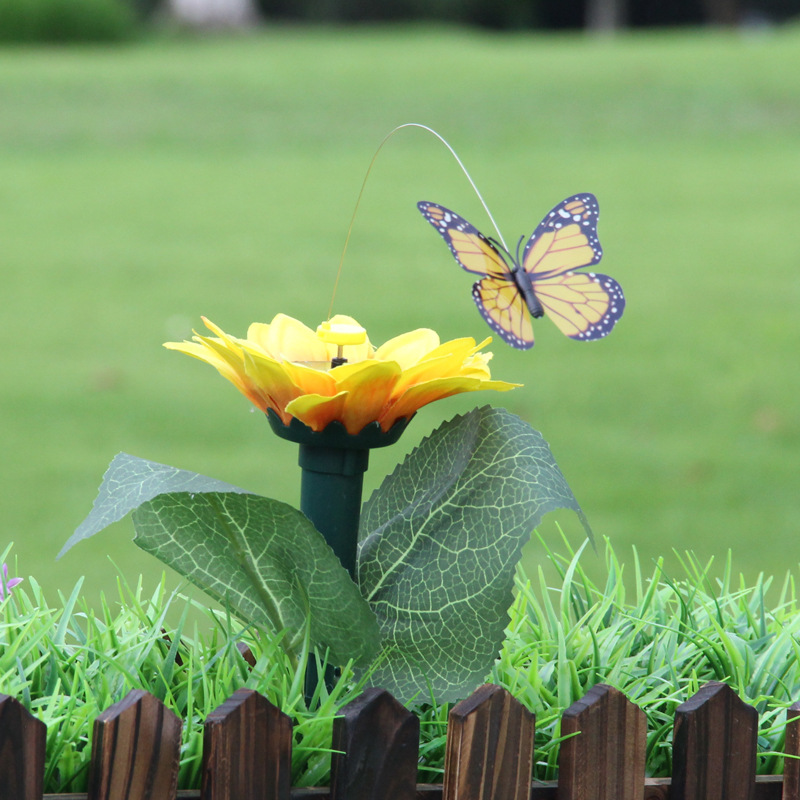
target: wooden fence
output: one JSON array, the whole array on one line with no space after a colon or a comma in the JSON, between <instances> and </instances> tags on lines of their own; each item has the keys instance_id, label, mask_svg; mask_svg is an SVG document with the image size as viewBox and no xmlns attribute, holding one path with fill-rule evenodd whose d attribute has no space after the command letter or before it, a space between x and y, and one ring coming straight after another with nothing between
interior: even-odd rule
<instances>
[{"instance_id":1,"label":"wooden fence","mask_svg":"<svg viewBox=\"0 0 800 800\"><path fill-rule=\"evenodd\" d=\"M672 779L645 779L646 722L644 713L615 688L598 684L563 714L562 734L577 734L561 743L558 783L530 783L535 718L502 688L487 684L453 708L449 718L443 785L416 785L420 721L384 690L370 689L345 708L333 727L331 788L291 789L292 728L290 719L253 690L240 689L208 716L204 728L202 790L176 791L182 721L151 694L135 689L95 720L88 794L45 795L50 800L249 800L633 800L800 800L800 759L786 758L784 776L755 776L758 725L756 709L742 702L727 685L712 681L675 711ZM0 694L0 800L41 800L45 755L45 725L34 717L14 698ZM800 704L794 705L787 714L786 754L800 756Z\"/></svg>"}]
</instances>

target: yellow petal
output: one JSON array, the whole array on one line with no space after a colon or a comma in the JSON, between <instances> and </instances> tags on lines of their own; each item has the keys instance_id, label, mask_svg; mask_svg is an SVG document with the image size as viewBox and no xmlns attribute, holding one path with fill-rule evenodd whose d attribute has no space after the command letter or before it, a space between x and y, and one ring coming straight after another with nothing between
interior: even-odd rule
<instances>
[{"instance_id":1,"label":"yellow petal","mask_svg":"<svg viewBox=\"0 0 800 800\"><path fill-rule=\"evenodd\" d=\"M263 351L246 340L239 339L226 334L223 330L206 318L202 317L203 321L210 330L217 334L217 338L195 335L194 340L217 353L217 355L227 361L235 369L243 370L243 353L248 350L263 355Z\"/></svg>"},{"instance_id":2,"label":"yellow petal","mask_svg":"<svg viewBox=\"0 0 800 800\"><path fill-rule=\"evenodd\" d=\"M268 332L260 331L261 336L266 335L266 340L260 343L268 354L277 360L298 361L329 361L327 346L317 336L315 332L299 321L284 314L277 314L269 325Z\"/></svg>"},{"instance_id":3,"label":"yellow petal","mask_svg":"<svg viewBox=\"0 0 800 800\"><path fill-rule=\"evenodd\" d=\"M379 420L382 428L387 431L395 421L402 417L409 417L420 408L428 403L460 393L482 390L508 391L521 385L513 384L502 381L488 381L470 377L446 377L431 380L411 387L402 394L391 407L387 408Z\"/></svg>"},{"instance_id":4,"label":"yellow petal","mask_svg":"<svg viewBox=\"0 0 800 800\"><path fill-rule=\"evenodd\" d=\"M336 314L327 321L333 325L340 325L358 327L362 327L354 318L348 315Z\"/></svg>"},{"instance_id":5,"label":"yellow petal","mask_svg":"<svg viewBox=\"0 0 800 800\"><path fill-rule=\"evenodd\" d=\"M330 370L328 374L333 377L337 384L337 386L344 381L350 380L354 375L366 371L368 374L376 377L384 375L393 374L398 370L398 365L393 362L382 362L375 359L361 361L354 361L345 363Z\"/></svg>"},{"instance_id":6,"label":"yellow petal","mask_svg":"<svg viewBox=\"0 0 800 800\"><path fill-rule=\"evenodd\" d=\"M477 346L471 336L445 342L428 353L420 363L405 370L401 380L396 388L397 394L409 387L435 378L457 376L461 375L488 379L491 375L486 365L493 354L476 352L490 341L490 336Z\"/></svg>"},{"instance_id":7,"label":"yellow petal","mask_svg":"<svg viewBox=\"0 0 800 800\"><path fill-rule=\"evenodd\" d=\"M491 376L488 363L492 356L492 353L478 353L466 360L463 365L462 374L485 379L489 380Z\"/></svg>"},{"instance_id":8,"label":"yellow petal","mask_svg":"<svg viewBox=\"0 0 800 800\"><path fill-rule=\"evenodd\" d=\"M216 351L199 343L186 342L182 344L176 343L165 343L165 348L179 351L204 361L217 369L220 374L234 385L246 398L264 412L269 406L262 393L254 383L248 379L240 365L232 364Z\"/></svg>"},{"instance_id":9,"label":"yellow petal","mask_svg":"<svg viewBox=\"0 0 800 800\"><path fill-rule=\"evenodd\" d=\"M349 363L356 363L374 359L374 349L368 340L363 343L356 345L344 345L342 355ZM332 358L338 355L338 351L330 353Z\"/></svg>"},{"instance_id":10,"label":"yellow petal","mask_svg":"<svg viewBox=\"0 0 800 800\"><path fill-rule=\"evenodd\" d=\"M237 370L237 364L236 359L231 357L230 353L223 349L219 351L214 347L209 346L199 337L195 338L199 341L178 343L174 342L168 342L163 345L167 349L179 351L205 362L216 368L221 373L241 373L241 369ZM226 374L225 377L230 377Z\"/></svg>"},{"instance_id":11,"label":"yellow petal","mask_svg":"<svg viewBox=\"0 0 800 800\"><path fill-rule=\"evenodd\" d=\"M439 378L445 378L463 376L464 372L464 359L462 353L444 355L435 359L426 359L421 363L404 371L401 379L396 388L396 394L398 395L409 387Z\"/></svg>"},{"instance_id":12,"label":"yellow petal","mask_svg":"<svg viewBox=\"0 0 800 800\"><path fill-rule=\"evenodd\" d=\"M206 361L208 360L208 350L201 344L194 342L167 342L162 345L168 349L178 351L199 359Z\"/></svg>"},{"instance_id":13,"label":"yellow petal","mask_svg":"<svg viewBox=\"0 0 800 800\"><path fill-rule=\"evenodd\" d=\"M284 410L287 404L302 393L283 368L282 364L268 357L246 352L244 356L244 369L247 380L256 387L263 400L267 405L280 413Z\"/></svg>"},{"instance_id":14,"label":"yellow petal","mask_svg":"<svg viewBox=\"0 0 800 800\"><path fill-rule=\"evenodd\" d=\"M425 360L433 360L447 355L456 356L460 356L463 360L474 354L477 348L475 341L472 337L465 337L457 339L450 340L443 343L426 354Z\"/></svg>"},{"instance_id":15,"label":"yellow petal","mask_svg":"<svg viewBox=\"0 0 800 800\"><path fill-rule=\"evenodd\" d=\"M347 392L342 392L332 397L327 397L311 394L301 395L286 405L286 412L295 417L315 431L322 431L330 422L341 419L347 397Z\"/></svg>"},{"instance_id":16,"label":"yellow petal","mask_svg":"<svg viewBox=\"0 0 800 800\"><path fill-rule=\"evenodd\" d=\"M234 352L240 352L242 345L242 341L225 333L220 327L216 325L205 317L201 317L207 328L217 335L226 348ZM195 338L202 338L204 339L208 337L196 337Z\"/></svg>"},{"instance_id":17,"label":"yellow petal","mask_svg":"<svg viewBox=\"0 0 800 800\"><path fill-rule=\"evenodd\" d=\"M394 360L404 369L408 368L419 363L422 359L439 346L440 342L438 334L429 329L418 329L390 339L376 350L375 357L381 360Z\"/></svg>"},{"instance_id":18,"label":"yellow petal","mask_svg":"<svg viewBox=\"0 0 800 800\"><path fill-rule=\"evenodd\" d=\"M196 335L194 339L197 344L205 349L209 356L229 364L232 368L241 370L243 361L242 359L243 349L234 343L230 343L221 339Z\"/></svg>"},{"instance_id":19,"label":"yellow petal","mask_svg":"<svg viewBox=\"0 0 800 800\"><path fill-rule=\"evenodd\" d=\"M330 372L336 379L337 390L348 393L348 398L343 410L342 421L349 433L357 434L368 424L376 420L390 401L396 384L401 374L400 366L394 361L385 362L372 360L339 366Z\"/></svg>"},{"instance_id":20,"label":"yellow petal","mask_svg":"<svg viewBox=\"0 0 800 800\"><path fill-rule=\"evenodd\" d=\"M253 323L248 327L247 336L247 340L265 353L269 354L268 349L268 341L270 324L266 323Z\"/></svg>"},{"instance_id":21,"label":"yellow petal","mask_svg":"<svg viewBox=\"0 0 800 800\"><path fill-rule=\"evenodd\" d=\"M326 396L333 396L337 391L336 379L327 371L314 368L307 365L287 361L281 363L281 367L294 384L304 393Z\"/></svg>"}]
</instances>

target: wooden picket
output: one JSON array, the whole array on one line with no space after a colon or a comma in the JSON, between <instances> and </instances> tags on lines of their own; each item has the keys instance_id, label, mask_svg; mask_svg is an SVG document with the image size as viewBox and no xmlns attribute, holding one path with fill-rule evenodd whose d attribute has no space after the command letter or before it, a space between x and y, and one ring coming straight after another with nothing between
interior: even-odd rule
<instances>
[{"instance_id":1,"label":"wooden picket","mask_svg":"<svg viewBox=\"0 0 800 800\"><path fill-rule=\"evenodd\" d=\"M535 718L505 690L493 685L485 685L452 709L449 716L443 791L443 800L527 800L530 784Z\"/></svg>"},{"instance_id":2,"label":"wooden picket","mask_svg":"<svg viewBox=\"0 0 800 800\"><path fill-rule=\"evenodd\" d=\"M39 800L42 795L43 779L45 764L46 726L40 721L32 717L28 712L15 698L0 694L0 798L18 800Z\"/></svg>"},{"instance_id":3,"label":"wooden picket","mask_svg":"<svg viewBox=\"0 0 800 800\"><path fill-rule=\"evenodd\" d=\"M785 736L784 750L787 757L784 765L783 788L783 796L784 800L800 798L800 703L795 703L787 710L787 722Z\"/></svg>"},{"instance_id":4,"label":"wooden picket","mask_svg":"<svg viewBox=\"0 0 800 800\"><path fill-rule=\"evenodd\" d=\"M559 782L531 782L535 717L499 686L485 685L453 708L449 716L443 785L416 784L420 721L382 689L370 689L343 709L333 726L331 788L294 789L290 787L292 735L291 720L256 691L240 689L208 716L204 728L201 790L177 790L181 721L151 694L136 689L95 719L88 794L42 795L46 728L14 698L0 694L0 800L228 800L621 800L800 800L800 702L788 709L785 742L786 758L784 776L756 776L757 713L724 684L711 681L675 711L671 779L644 778L646 723L644 713L615 688L599 684L563 713L561 732L566 737L559 750Z\"/></svg>"},{"instance_id":5,"label":"wooden picket","mask_svg":"<svg viewBox=\"0 0 800 800\"><path fill-rule=\"evenodd\" d=\"M333 722L332 750L341 751L331 757L331 800L414 800L416 796L416 778L419 744L419 719L400 704L387 691L380 689L368 689L356 700L345 706L340 717Z\"/></svg>"},{"instance_id":6,"label":"wooden picket","mask_svg":"<svg viewBox=\"0 0 800 800\"><path fill-rule=\"evenodd\" d=\"M291 719L255 691L243 688L238 690L207 717L204 727L202 782L202 795L205 800L237 800L241 798L269 798L273 800L289 800L291 793L291 754L292 728Z\"/></svg>"},{"instance_id":7,"label":"wooden picket","mask_svg":"<svg viewBox=\"0 0 800 800\"><path fill-rule=\"evenodd\" d=\"M149 798L172 797L176 794L181 737L181 720L152 695L142 690L132 690L124 698L101 713L94 722L93 743L89 776L88 800L145 800Z\"/></svg>"},{"instance_id":8,"label":"wooden picket","mask_svg":"<svg viewBox=\"0 0 800 800\"><path fill-rule=\"evenodd\" d=\"M567 737L560 747L559 780L559 800L640 800L645 776L646 736L646 718L643 712L615 688L601 684L592 688L583 698L572 705L562 716L561 735ZM592 765L592 769L586 769L587 764Z\"/></svg>"},{"instance_id":9,"label":"wooden picket","mask_svg":"<svg viewBox=\"0 0 800 800\"><path fill-rule=\"evenodd\" d=\"M689 800L693 798L728 800L753 800L757 752L758 723L756 710L741 701L725 683L709 682L676 710L673 744L673 772L671 797L675 800Z\"/></svg>"}]
</instances>

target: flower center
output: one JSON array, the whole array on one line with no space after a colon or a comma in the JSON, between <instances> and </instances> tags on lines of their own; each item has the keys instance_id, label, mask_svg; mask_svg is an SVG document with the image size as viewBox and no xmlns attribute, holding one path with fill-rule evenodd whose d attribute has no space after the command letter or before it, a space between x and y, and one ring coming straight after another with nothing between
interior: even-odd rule
<instances>
[{"instance_id":1,"label":"flower center","mask_svg":"<svg viewBox=\"0 0 800 800\"><path fill-rule=\"evenodd\" d=\"M354 345L363 344L366 340L366 330L358 325L346 323L335 323L328 321L319 325L316 331L317 336L325 343L337 345L338 350L337 355L331 361L331 369L347 362L347 359L343 357L343 349L345 345Z\"/></svg>"}]
</instances>

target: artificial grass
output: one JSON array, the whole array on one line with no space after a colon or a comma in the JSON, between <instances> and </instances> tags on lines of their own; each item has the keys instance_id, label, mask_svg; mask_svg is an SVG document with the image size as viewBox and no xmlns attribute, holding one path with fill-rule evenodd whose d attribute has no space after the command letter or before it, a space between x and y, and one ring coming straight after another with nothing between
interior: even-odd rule
<instances>
[{"instance_id":1,"label":"artificial grass","mask_svg":"<svg viewBox=\"0 0 800 800\"><path fill-rule=\"evenodd\" d=\"M542 573L528 576L520 570L505 643L487 679L505 687L537 715L534 778L556 779L561 714L600 681L617 687L644 710L648 720L647 775L669 776L674 709L710 680L723 680L759 711L759 774L777 774L781 769L785 711L800 693L798 646L800 615L793 577L781 585L777 603L765 603L768 577L749 583L735 577L727 561L720 580L709 579L709 566L690 553L680 554L681 573L643 568L635 552L629 565L633 591L622 580L625 567L607 542L603 580L596 584L583 569L586 552L572 553L567 545L548 556L560 581L549 583ZM35 579L27 578L0 607L0 685L47 724L46 792L85 791L93 717L136 687L152 692L184 720L179 788L199 787L203 719L235 690L243 686L259 691L294 719L293 785L324 785L328 780L332 718L363 688L346 673L328 695L320 686L320 708L309 714L303 698L303 662L292 663L274 638L257 632L222 612L205 612L212 628L202 631L186 622L194 603L167 590L163 581L153 589L140 579L133 589L120 577L118 598L89 608L78 583L70 595L50 606ZM423 692L412 706L421 721L419 782L441 780L448 709ZM236 645L244 640L256 659L250 669ZM170 605L179 622L164 631ZM464 687L465 696L477 687Z\"/></svg>"},{"instance_id":2,"label":"artificial grass","mask_svg":"<svg viewBox=\"0 0 800 800\"><path fill-rule=\"evenodd\" d=\"M56 564L53 557L87 511L105 466L119 450L208 474L282 500L298 502L296 451L273 438L235 393L211 372L160 349L163 340L184 338L204 314L234 333L283 311L314 325L326 316L343 241L364 171L380 139L396 124L417 119L445 134L466 162L509 241L528 232L554 203L575 191L592 190L601 199L602 268L621 281L629 301L625 316L610 338L590 346L567 341L545 320L536 325L537 347L521 354L495 341L494 375L526 385L503 400L544 434L598 535L609 535L620 550L635 542L645 564L691 545L703 560L732 546L736 565L753 581L760 570L776 574L797 561L800 420L793 386L799 325L796 271L800 241L793 233L799 161L800 53L797 29L779 29L760 38L709 32L629 34L604 43L577 36L496 35L444 28L288 29L230 38L154 38L118 47L0 49L0 241L5 323L11 345L5 349L0 472L5 528L26 574L35 574L52 598L85 574L87 598L114 591L108 553L136 574L155 565L131 545L127 524L80 546ZM469 298L469 282L413 207L420 198L444 203L488 228L476 198L441 145L419 133L404 132L385 148L373 171L356 221L334 310L358 317L376 343L416 326L435 327L444 338L488 333ZM375 486L409 448L445 418L472 406L455 399L422 412L398 445L373 457L367 486ZM544 554L535 543L525 555L530 570ZM560 516L573 541L580 536L578 523Z\"/></svg>"}]
</instances>

